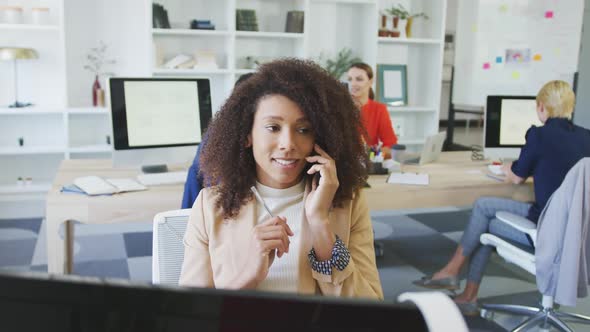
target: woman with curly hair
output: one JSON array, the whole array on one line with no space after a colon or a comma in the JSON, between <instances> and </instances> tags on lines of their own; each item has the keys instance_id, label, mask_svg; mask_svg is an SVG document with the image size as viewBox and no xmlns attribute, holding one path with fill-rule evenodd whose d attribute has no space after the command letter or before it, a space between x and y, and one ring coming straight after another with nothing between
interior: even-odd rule
<instances>
[{"instance_id":1,"label":"woman with curly hair","mask_svg":"<svg viewBox=\"0 0 590 332\"><path fill-rule=\"evenodd\" d=\"M217 185L202 190L194 203L184 239L185 252L180 281L185 286L245 289L383 299L383 295L376 266L373 244L373 232L366 200L361 189L367 177L365 166L367 160L358 129L361 125L358 112L347 90L314 62L292 59L282 59L262 65L256 73L236 88L217 114L207 130L208 142L201 155L201 171Z\"/></svg>"}]
</instances>

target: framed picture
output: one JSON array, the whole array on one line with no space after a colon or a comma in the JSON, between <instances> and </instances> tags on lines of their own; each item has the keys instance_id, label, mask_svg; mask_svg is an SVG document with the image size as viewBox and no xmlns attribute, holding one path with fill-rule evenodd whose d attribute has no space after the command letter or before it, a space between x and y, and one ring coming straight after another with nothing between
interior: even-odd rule
<instances>
[{"instance_id":1,"label":"framed picture","mask_svg":"<svg viewBox=\"0 0 590 332\"><path fill-rule=\"evenodd\" d=\"M406 65L378 64L377 67L377 98L380 102L395 106L407 105L407 80Z\"/></svg>"}]
</instances>

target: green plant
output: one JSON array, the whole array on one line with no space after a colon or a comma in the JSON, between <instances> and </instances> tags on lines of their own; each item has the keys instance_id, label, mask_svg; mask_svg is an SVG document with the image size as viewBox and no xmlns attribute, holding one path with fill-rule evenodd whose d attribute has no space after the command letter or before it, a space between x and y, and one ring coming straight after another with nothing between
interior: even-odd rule
<instances>
[{"instance_id":1,"label":"green plant","mask_svg":"<svg viewBox=\"0 0 590 332\"><path fill-rule=\"evenodd\" d=\"M384 10L393 17L398 17L401 19L417 18L422 17L425 19L429 19L429 18L424 12L416 13L411 13L401 4L397 4L388 9Z\"/></svg>"},{"instance_id":2,"label":"green plant","mask_svg":"<svg viewBox=\"0 0 590 332\"><path fill-rule=\"evenodd\" d=\"M84 69L88 70L98 76L102 76L105 75L110 76L114 75L113 73L104 71L104 66L112 65L116 63L116 61L112 59L107 59L106 54L108 46L101 40L98 47L92 48L90 50L87 54L86 60L88 61L88 64L84 65Z\"/></svg>"},{"instance_id":3,"label":"green plant","mask_svg":"<svg viewBox=\"0 0 590 332\"><path fill-rule=\"evenodd\" d=\"M351 65L362 60L358 57L353 55L352 50L348 48L346 48L339 51L334 59L326 59L322 53L320 56L320 62L330 75L337 79L340 79L344 73L348 70Z\"/></svg>"}]
</instances>

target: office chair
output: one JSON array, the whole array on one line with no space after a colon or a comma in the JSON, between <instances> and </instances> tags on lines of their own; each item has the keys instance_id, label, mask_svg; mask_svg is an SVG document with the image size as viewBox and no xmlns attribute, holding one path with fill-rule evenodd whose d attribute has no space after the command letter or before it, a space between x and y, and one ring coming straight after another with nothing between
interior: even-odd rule
<instances>
[{"instance_id":1,"label":"office chair","mask_svg":"<svg viewBox=\"0 0 590 332\"><path fill-rule=\"evenodd\" d=\"M524 315L530 317L512 330L521 331L542 323L546 328L549 323L554 326L560 331L574 331L561 319L570 319L580 323L590 323L590 317L582 315L558 311L554 306L554 296L550 291L543 294L541 308L509 304L483 304L481 314L483 318L492 316L494 311ZM525 233L532 242L537 251L543 250L543 254L549 252L554 257L560 257L562 248L555 243L560 239L571 243L576 240L584 247L582 241L586 241L581 231L567 233L574 236L567 237L552 232L545 232L541 238L542 231L537 232L537 225L525 218L506 212L498 212L495 218ZM550 222L566 224L570 222L567 213L572 213L562 206L563 199L571 199L576 194L584 195L584 191L566 192L566 183L573 184L581 181L579 177L574 177L574 169L586 168L586 177L590 177L590 158L584 158L570 170L562 184L554 193L543 211L539 220L540 230L547 224L551 226ZM480 240L481 244L494 246L498 254L507 261L516 265L536 276L537 270L543 266L536 258L535 249L504 239L492 234L487 233L481 235ZM559 220L553 219L553 211L563 211L566 215L565 220ZM582 211L584 199L582 196L581 205L572 204L567 207ZM588 224L588 213L582 222ZM545 239L545 235L553 239ZM589 182L584 180L580 186L584 186L583 182ZM543 290L538 283L539 290ZM572 238L579 235L578 239ZM548 231L554 231L550 227ZM544 242L549 244L543 246ZM558 279L558 276L551 276Z\"/></svg>"},{"instance_id":2,"label":"office chair","mask_svg":"<svg viewBox=\"0 0 590 332\"><path fill-rule=\"evenodd\" d=\"M184 256L184 248L183 239L191 209L182 209L162 212L157 214L154 218L153 225L152 266L152 281L154 284L177 285L179 280Z\"/></svg>"}]
</instances>

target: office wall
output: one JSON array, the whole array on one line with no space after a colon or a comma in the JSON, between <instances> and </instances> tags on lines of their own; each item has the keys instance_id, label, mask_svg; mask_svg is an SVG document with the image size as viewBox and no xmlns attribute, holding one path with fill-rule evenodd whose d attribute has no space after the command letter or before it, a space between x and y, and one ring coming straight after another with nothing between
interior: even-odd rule
<instances>
[{"instance_id":1,"label":"office wall","mask_svg":"<svg viewBox=\"0 0 590 332\"><path fill-rule=\"evenodd\" d=\"M577 91L577 102L575 111L574 122L578 125L588 128L590 128L590 0L585 0L584 21L584 28L582 34L581 50L579 60L579 71Z\"/></svg>"},{"instance_id":2,"label":"office wall","mask_svg":"<svg viewBox=\"0 0 590 332\"><path fill-rule=\"evenodd\" d=\"M578 70L578 60L584 4L583 0L553 1L538 1L516 0L508 2L500 0L459 0L456 40L455 64L462 64L455 67L455 77L453 87L453 103L467 105L484 106L487 95L496 94L519 95L535 95L543 84L552 79L562 79L572 82L574 73Z\"/></svg>"}]
</instances>

